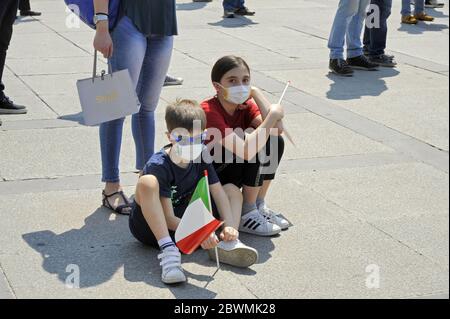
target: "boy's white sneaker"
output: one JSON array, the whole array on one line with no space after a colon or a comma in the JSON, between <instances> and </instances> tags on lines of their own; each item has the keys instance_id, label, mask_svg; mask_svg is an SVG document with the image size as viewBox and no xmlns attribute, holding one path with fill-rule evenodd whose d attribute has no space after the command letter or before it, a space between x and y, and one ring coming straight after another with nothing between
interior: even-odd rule
<instances>
[{"instance_id":1,"label":"boy's white sneaker","mask_svg":"<svg viewBox=\"0 0 450 319\"><path fill-rule=\"evenodd\" d=\"M285 230L289 228L290 223L278 213L275 212L269 208L265 205L261 207L260 206L259 210L262 215L270 222L274 224L279 226L282 230Z\"/></svg>"},{"instance_id":2,"label":"boy's white sneaker","mask_svg":"<svg viewBox=\"0 0 450 319\"><path fill-rule=\"evenodd\" d=\"M174 284L184 282L186 281L186 277L181 266L181 254L177 248L175 246L164 249L157 257L161 260L160 264L162 267L162 281L167 284Z\"/></svg>"},{"instance_id":3,"label":"boy's white sneaker","mask_svg":"<svg viewBox=\"0 0 450 319\"><path fill-rule=\"evenodd\" d=\"M240 222L239 231L251 234L262 236L272 236L277 234L281 232L281 228L277 225L270 222L257 210L259 209L255 209L242 216Z\"/></svg>"},{"instance_id":4,"label":"boy's white sneaker","mask_svg":"<svg viewBox=\"0 0 450 319\"><path fill-rule=\"evenodd\" d=\"M244 244L238 240L233 241L221 241L217 246L218 254L219 258L219 262L222 263L237 267L245 268L249 267L254 264L258 261L258 253L255 249ZM208 253L211 260L216 261L215 249L209 249Z\"/></svg>"}]
</instances>

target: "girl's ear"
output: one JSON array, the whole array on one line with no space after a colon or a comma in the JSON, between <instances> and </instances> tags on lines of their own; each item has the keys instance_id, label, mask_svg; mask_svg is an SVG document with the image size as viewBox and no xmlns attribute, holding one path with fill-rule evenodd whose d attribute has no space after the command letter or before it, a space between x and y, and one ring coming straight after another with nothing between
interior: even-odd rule
<instances>
[{"instance_id":1,"label":"girl's ear","mask_svg":"<svg viewBox=\"0 0 450 319\"><path fill-rule=\"evenodd\" d=\"M169 141L172 142L171 135L169 132L165 132L166 135Z\"/></svg>"},{"instance_id":2,"label":"girl's ear","mask_svg":"<svg viewBox=\"0 0 450 319\"><path fill-rule=\"evenodd\" d=\"M213 85L217 93L219 93L222 87L219 83L215 82L213 82Z\"/></svg>"}]
</instances>

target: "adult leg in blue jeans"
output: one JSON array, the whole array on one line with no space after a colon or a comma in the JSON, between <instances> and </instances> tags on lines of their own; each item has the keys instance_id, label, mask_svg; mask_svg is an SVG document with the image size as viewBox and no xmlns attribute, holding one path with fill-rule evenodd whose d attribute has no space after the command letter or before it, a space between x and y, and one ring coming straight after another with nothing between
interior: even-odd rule
<instances>
[{"instance_id":1,"label":"adult leg in blue jeans","mask_svg":"<svg viewBox=\"0 0 450 319\"><path fill-rule=\"evenodd\" d=\"M127 69L131 78L136 87L136 91L141 103L140 112L132 116L132 129L136 147L136 169L142 170L145 163L154 151L155 126L154 115L166 74L169 66L173 44L173 37L153 36L148 38L139 32L128 17L123 17L111 35L114 47L113 55L110 59L112 72ZM109 195L121 191L119 172L119 164L124 118L101 124L99 129L102 161L102 181L106 183L105 194ZM126 204L127 200L123 194L119 193L115 197L108 199L108 203L114 208Z\"/></svg>"},{"instance_id":2,"label":"adult leg in blue jeans","mask_svg":"<svg viewBox=\"0 0 450 319\"><path fill-rule=\"evenodd\" d=\"M391 14L392 4L392 0L371 0L371 5L379 7L379 27L366 25L364 36L364 50L370 61L379 65L380 66L393 67L397 64L394 60L394 57L385 54L387 39L388 28L387 21ZM372 15L372 12L368 13Z\"/></svg>"},{"instance_id":3,"label":"adult leg in blue jeans","mask_svg":"<svg viewBox=\"0 0 450 319\"><path fill-rule=\"evenodd\" d=\"M369 70L376 68L376 66L366 59L363 54L361 39L361 35L366 15L366 10L370 0L340 0L335 18L333 24L328 44L330 51L330 63L329 67L331 71L339 75L350 76L354 73L351 67ZM344 50L345 40L347 40L347 60L344 59Z\"/></svg>"},{"instance_id":4,"label":"adult leg in blue jeans","mask_svg":"<svg viewBox=\"0 0 450 319\"><path fill-rule=\"evenodd\" d=\"M245 0L223 0L224 16L226 18L231 18L235 16L233 15L245 15L252 16L256 13L249 10L245 6Z\"/></svg>"},{"instance_id":5,"label":"adult leg in blue jeans","mask_svg":"<svg viewBox=\"0 0 450 319\"><path fill-rule=\"evenodd\" d=\"M363 55L363 48L361 36L365 23L367 13L367 9L371 0L359 0L358 6L356 14L352 16L349 22L346 36L347 52L347 59L358 57Z\"/></svg>"},{"instance_id":6,"label":"adult leg in blue jeans","mask_svg":"<svg viewBox=\"0 0 450 319\"><path fill-rule=\"evenodd\" d=\"M417 24L419 20L420 21L425 21L429 22L434 21L434 17L431 16L425 13L425 0L416 0L415 2L415 6L414 15L412 15L411 5L411 1L403 0L402 1L402 8L401 12L402 18L402 23L407 24Z\"/></svg>"}]
</instances>

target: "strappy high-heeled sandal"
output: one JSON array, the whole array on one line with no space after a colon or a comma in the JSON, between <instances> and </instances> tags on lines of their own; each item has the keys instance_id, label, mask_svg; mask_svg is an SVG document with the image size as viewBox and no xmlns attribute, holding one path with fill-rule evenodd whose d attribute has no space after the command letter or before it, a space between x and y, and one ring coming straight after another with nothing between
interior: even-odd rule
<instances>
[{"instance_id":1,"label":"strappy high-heeled sandal","mask_svg":"<svg viewBox=\"0 0 450 319\"><path fill-rule=\"evenodd\" d=\"M113 211L118 214L125 215L129 215L131 210L132 205L128 199L123 192L124 191L119 191L106 196L104 189L102 193L103 197L103 201L102 202L103 206ZM108 200L108 199L116 195L120 195L125 203L114 208L112 206Z\"/></svg>"}]
</instances>

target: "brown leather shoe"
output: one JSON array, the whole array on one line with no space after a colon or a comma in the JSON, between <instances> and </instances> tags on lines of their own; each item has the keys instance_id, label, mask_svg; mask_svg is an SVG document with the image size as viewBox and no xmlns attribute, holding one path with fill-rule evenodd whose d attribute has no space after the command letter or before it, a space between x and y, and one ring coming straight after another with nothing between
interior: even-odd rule
<instances>
[{"instance_id":1,"label":"brown leather shoe","mask_svg":"<svg viewBox=\"0 0 450 319\"><path fill-rule=\"evenodd\" d=\"M431 22L434 21L434 17L433 17L429 15L424 12L423 12L419 14L415 14L415 16L414 16L416 20L421 21Z\"/></svg>"},{"instance_id":2,"label":"brown leather shoe","mask_svg":"<svg viewBox=\"0 0 450 319\"><path fill-rule=\"evenodd\" d=\"M410 15L405 15L407 16L402 16L401 22L404 24L408 24L413 25L418 23L418 21L414 16Z\"/></svg>"}]
</instances>

